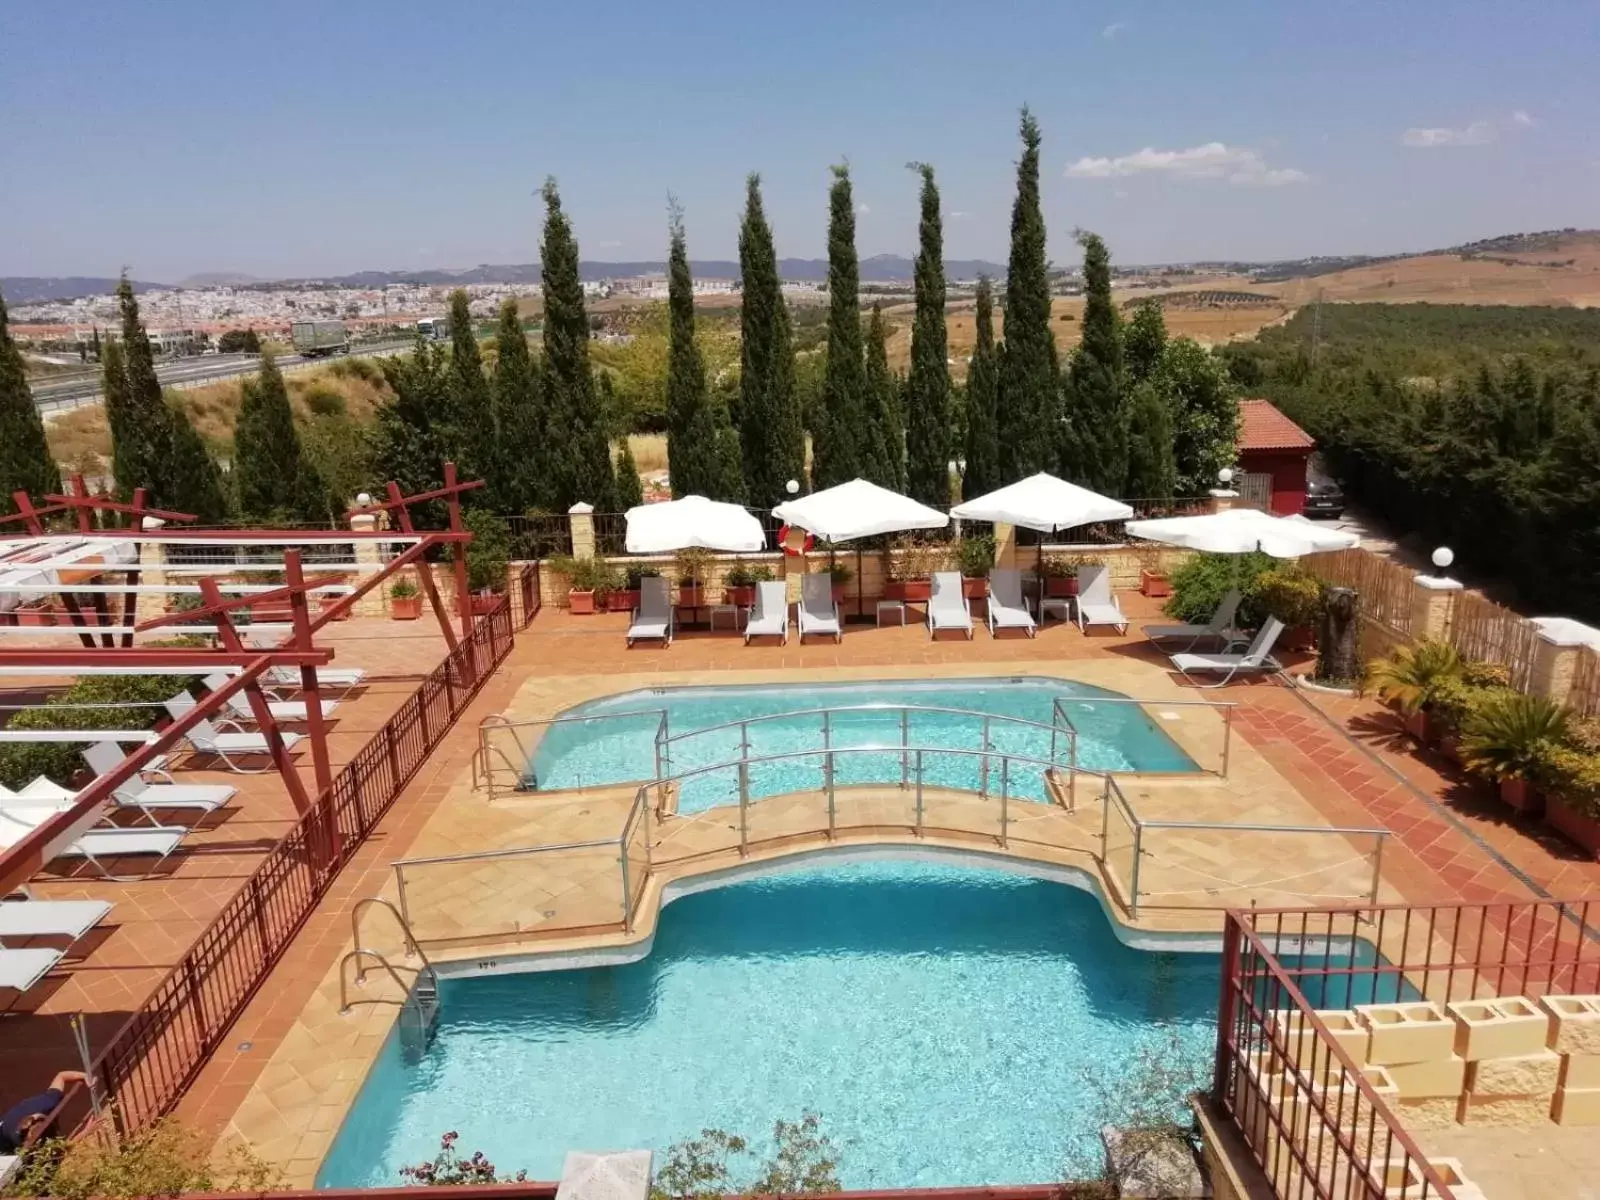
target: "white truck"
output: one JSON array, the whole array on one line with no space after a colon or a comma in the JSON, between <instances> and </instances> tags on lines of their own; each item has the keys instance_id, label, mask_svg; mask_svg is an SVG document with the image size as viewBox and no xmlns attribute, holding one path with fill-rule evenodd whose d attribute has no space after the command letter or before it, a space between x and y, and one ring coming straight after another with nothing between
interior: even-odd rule
<instances>
[{"instance_id":1,"label":"white truck","mask_svg":"<svg viewBox=\"0 0 1600 1200\"><path fill-rule=\"evenodd\" d=\"M349 349L349 337L344 323L339 320L304 320L291 323L291 340L294 351L302 357L311 358L347 353Z\"/></svg>"}]
</instances>

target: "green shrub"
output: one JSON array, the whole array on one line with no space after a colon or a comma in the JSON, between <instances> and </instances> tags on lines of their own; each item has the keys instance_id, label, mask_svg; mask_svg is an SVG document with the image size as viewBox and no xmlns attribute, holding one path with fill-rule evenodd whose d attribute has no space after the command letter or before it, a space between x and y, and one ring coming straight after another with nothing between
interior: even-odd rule
<instances>
[{"instance_id":1,"label":"green shrub","mask_svg":"<svg viewBox=\"0 0 1600 1200\"><path fill-rule=\"evenodd\" d=\"M1537 783L1569 806L1590 817L1600 817L1600 755L1567 746L1557 746L1546 751L1534 775Z\"/></svg>"},{"instance_id":2,"label":"green shrub","mask_svg":"<svg viewBox=\"0 0 1600 1200\"><path fill-rule=\"evenodd\" d=\"M1447 681L1460 681L1463 666L1454 646L1441 641L1425 638L1414 645L1398 647L1390 656L1373 660L1368 666L1367 685L1376 690L1381 700L1396 706L1405 716L1411 716L1428 705L1435 691Z\"/></svg>"},{"instance_id":3,"label":"green shrub","mask_svg":"<svg viewBox=\"0 0 1600 1200\"><path fill-rule=\"evenodd\" d=\"M1509 666L1499 663L1471 661L1463 663L1461 669L1461 679L1467 686L1475 688L1509 688L1511 684L1511 674Z\"/></svg>"},{"instance_id":4,"label":"green shrub","mask_svg":"<svg viewBox=\"0 0 1600 1200\"><path fill-rule=\"evenodd\" d=\"M511 543L509 528L503 519L485 510L473 509L464 514L463 521L469 531L474 535L466 550L466 563L469 590L476 592L485 589L503 591L506 585Z\"/></svg>"},{"instance_id":5,"label":"green shrub","mask_svg":"<svg viewBox=\"0 0 1600 1200\"><path fill-rule=\"evenodd\" d=\"M1297 564L1285 564L1262 573L1256 580L1255 600L1264 614L1282 621L1285 626L1292 628L1314 625L1321 613L1323 589L1320 581Z\"/></svg>"},{"instance_id":6,"label":"green shrub","mask_svg":"<svg viewBox=\"0 0 1600 1200\"><path fill-rule=\"evenodd\" d=\"M36 1144L25 1159L22 1172L7 1185L5 1195L58 1197L62 1200L90 1200L94 1198L174 1197L195 1192L223 1191L259 1194L282 1187L282 1172L242 1144L235 1144L222 1154L213 1153L212 1140L168 1117L138 1132L115 1139L88 1137L73 1141L54 1139Z\"/></svg>"},{"instance_id":7,"label":"green shrub","mask_svg":"<svg viewBox=\"0 0 1600 1200\"><path fill-rule=\"evenodd\" d=\"M137 676L87 676L43 705L20 712L9 722L8 728L16 730L71 729L150 729L167 713L161 703L182 690L196 691L200 677L161 675ZM81 743L8 743L0 746L0 785L16 789L42 775L65 787L84 766ZM91 704L137 704L130 708L89 708L68 706Z\"/></svg>"},{"instance_id":8,"label":"green shrub","mask_svg":"<svg viewBox=\"0 0 1600 1200\"><path fill-rule=\"evenodd\" d=\"M389 589L391 597L403 599L413 598L419 594L418 584L408 575L399 575Z\"/></svg>"},{"instance_id":9,"label":"green shrub","mask_svg":"<svg viewBox=\"0 0 1600 1200\"><path fill-rule=\"evenodd\" d=\"M844 585L854 578L854 570L845 563L835 561L829 564L827 571L831 578L834 585Z\"/></svg>"},{"instance_id":10,"label":"green shrub","mask_svg":"<svg viewBox=\"0 0 1600 1200\"><path fill-rule=\"evenodd\" d=\"M1164 609L1167 615L1186 623L1204 624L1208 621L1228 591L1237 588L1243 593L1236 624L1254 628L1261 623L1264 613L1257 595L1260 577L1278 566L1277 561L1259 551L1241 555L1195 554L1171 576L1172 594Z\"/></svg>"},{"instance_id":11,"label":"green shrub","mask_svg":"<svg viewBox=\"0 0 1600 1200\"><path fill-rule=\"evenodd\" d=\"M1461 746L1463 764L1474 773L1495 779L1526 779L1539 777L1545 769L1551 754L1567 744L1570 711L1545 697L1506 693L1493 697L1472 714L1464 728Z\"/></svg>"},{"instance_id":12,"label":"green shrub","mask_svg":"<svg viewBox=\"0 0 1600 1200\"><path fill-rule=\"evenodd\" d=\"M991 534L962 537L955 547L955 557L958 568L963 576L976 578L985 577L994 566L996 554L995 540Z\"/></svg>"},{"instance_id":13,"label":"green shrub","mask_svg":"<svg viewBox=\"0 0 1600 1200\"><path fill-rule=\"evenodd\" d=\"M640 564L630 564L625 569L624 577L626 590L635 591L639 590L642 584L642 580L647 577L660 577L660 572L657 568Z\"/></svg>"},{"instance_id":14,"label":"green shrub","mask_svg":"<svg viewBox=\"0 0 1600 1200\"><path fill-rule=\"evenodd\" d=\"M765 564L751 565L739 562L729 569L724 578L724 585L728 587L750 587L773 579L772 569Z\"/></svg>"}]
</instances>

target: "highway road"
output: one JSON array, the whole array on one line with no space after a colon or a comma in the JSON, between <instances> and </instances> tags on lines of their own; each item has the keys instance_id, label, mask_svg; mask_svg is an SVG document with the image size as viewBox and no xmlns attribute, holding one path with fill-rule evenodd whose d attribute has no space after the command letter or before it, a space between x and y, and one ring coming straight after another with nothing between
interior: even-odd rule
<instances>
[{"instance_id":1,"label":"highway road","mask_svg":"<svg viewBox=\"0 0 1600 1200\"><path fill-rule=\"evenodd\" d=\"M244 354L189 357L156 363L156 373L163 387L184 388L198 386L256 372L259 366L259 356ZM29 381L36 406L46 415L100 402L101 398L101 374L98 368ZM384 357L408 350L413 343L408 340L359 346L353 353L361 357ZM277 358L279 366L287 372L335 361L325 357L307 359L290 353Z\"/></svg>"}]
</instances>

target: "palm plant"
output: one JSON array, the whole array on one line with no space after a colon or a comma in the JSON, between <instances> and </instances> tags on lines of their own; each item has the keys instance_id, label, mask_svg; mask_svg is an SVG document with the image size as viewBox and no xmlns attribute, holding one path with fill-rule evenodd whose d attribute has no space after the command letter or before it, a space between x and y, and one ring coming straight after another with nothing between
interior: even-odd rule
<instances>
[{"instance_id":1,"label":"palm plant","mask_svg":"<svg viewBox=\"0 0 1600 1200\"><path fill-rule=\"evenodd\" d=\"M1489 700L1474 713L1464 731L1461 747L1462 761L1470 771L1498 780L1527 779L1535 775L1548 760L1552 752L1568 741L1571 716L1570 710L1543 696L1508 693Z\"/></svg>"},{"instance_id":2,"label":"palm plant","mask_svg":"<svg viewBox=\"0 0 1600 1200\"><path fill-rule=\"evenodd\" d=\"M1424 708L1436 688L1447 681L1459 678L1463 668L1462 659L1450 643L1425 638L1414 645L1397 648L1389 657L1373 660L1368 666L1368 682L1385 702L1395 705L1405 717L1412 717Z\"/></svg>"}]
</instances>

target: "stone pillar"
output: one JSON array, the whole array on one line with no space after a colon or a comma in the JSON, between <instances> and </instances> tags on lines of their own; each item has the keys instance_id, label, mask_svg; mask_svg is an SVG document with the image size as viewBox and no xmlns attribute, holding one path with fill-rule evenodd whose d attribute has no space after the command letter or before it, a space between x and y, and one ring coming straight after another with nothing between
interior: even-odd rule
<instances>
[{"instance_id":1,"label":"stone pillar","mask_svg":"<svg viewBox=\"0 0 1600 1200\"><path fill-rule=\"evenodd\" d=\"M1230 488L1216 488L1209 491L1212 503L1212 513L1224 512L1232 508L1236 500L1240 498L1240 493Z\"/></svg>"},{"instance_id":2,"label":"stone pillar","mask_svg":"<svg viewBox=\"0 0 1600 1200\"><path fill-rule=\"evenodd\" d=\"M166 562L165 547L161 544L140 541L139 546L139 568L138 582L142 585L161 586L169 582L164 570ZM140 621L163 614L168 606L167 602L175 598L162 594L128 596L127 601L135 605L135 619ZM142 530L158 535L165 526L164 519L145 516L142 520Z\"/></svg>"},{"instance_id":3,"label":"stone pillar","mask_svg":"<svg viewBox=\"0 0 1600 1200\"><path fill-rule=\"evenodd\" d=\"M1585 646L1593 645L1600 646L1600 630L1566 618L1535 618L1535 623L1540 626L1530 687L1532 692L1546 696L1558 704L1566 704L1570 699L1580 656Z\"/></svg>"},{"instance_id":4,"label":"stone pillar","mask_svg":"<svg viewBox=\"0 0 1600 1200\"><path fill-rule=\"evenodd\" d=\"M995 543L995 565L1003 569L1012 569L1017 567L1017 549L1016 526L1006 523L996 522L993 527L993 535Z\"/></svg>"},{"instance_id":5,"label":"stone pillar","mask_svg":"<svg viewBox=\"0 0 1600 1200\"><path fill-rule=\"evenodd\" d=\"M1413 638L1443 639L1447 636L1454 595L1462 591L1464 585L1458 580L1441 576L1437 577L1418 574L1414 579L1411 632Z\"/></svg>"},{"instance_id":6,"label":"stone pillar","mask_svg":"<svg viewBox=\"0 0 1600 1200\"><path fill-rule=\"evenodd\" d=\"M569 508L569 523L572 545L572 554L574 558L593 558L596 552L596 542L593 517L594 509L592 504L580 501Z\"/></svg>"},{"instance_id":7,"label":"stone pillar","mask_svg":"<svg viewBox=\"0 0 1600 1200\"><path fill-rule=\"evenodd\" d=\"M808 532L798 526L791 526L783 547L793 553L785 553L783 561L783 574L786 584L786 596L790 603L797 603L801 598L804 576L810 572L810 556L803 551Z\"/></svg>"},{"instance_id":8,"label":"stone pillar","mask_svg":"<svg viewBox=\"0 0 1600 1200\"><path fill-rule=\"evenodd\" d=\"M360 566L355 581L359 584L381 571L383 565L380 544L376 539L364 538L353 542L354 553L353 560ZM382 618L387 615L387 588L379 587L363 595L354 606L353 615L360 617ZM377 517L369 514L350 517L350 528L354 533L371 534L377 530Z\"/></svg>"}]
</instances>

